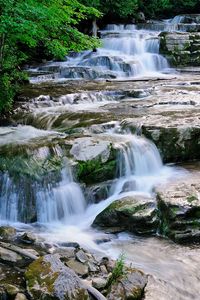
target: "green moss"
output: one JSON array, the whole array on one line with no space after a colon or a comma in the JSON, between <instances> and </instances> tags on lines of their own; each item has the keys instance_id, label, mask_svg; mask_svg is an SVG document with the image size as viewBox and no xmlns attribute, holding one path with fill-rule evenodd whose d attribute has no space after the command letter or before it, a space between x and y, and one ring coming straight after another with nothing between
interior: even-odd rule
<instances>
[{"instance_id":1,"label":"green moss","mask_svg":"<svg viewBox=\"0 0 200 300\"><path fill-rule=\"evenodd\" d=\"M40 258L33 262L29 267L25 274L25 278L26 278L29 288L33 294L37 291L34 288L35 286L37 290L37 285L39 284L40 286L45 288L44 292L51 294L54 292L54 284L56 280L58 277L58 273L54 272L53 274L50 268L51 264L47 262L44 262L44 258L40 256Z\"/></svg>"},{"instance_id":2,"label":"green moss","mask_svg":"<svg viewBox=\"0 0 200 300\"><path fill-rule=\"evenodd\" d=\"M75 173L76 171L77 180L81 182L83 182L87 184L92 184L100 182L102 182L113 179L116 177L117 164L116 157L116 150L112 148L112 146L109 147L111 147L110 152L110 156L108 161L104 162L102 162L101 158L96 159L94 160L82 161L78 161L78 163Z\"/></svg>"},{"instance_id":3,"label":"green moss","mask_svg":"<svg viewBox=\"0 0 200 300\"><path fill-rule=\"evenodd\" d=\"M43 160L37 158L37 157L27 155L24 155L20 156L11 157L1 156L0 159L0 171L4 172L8 172L14 179L18 180L19 176L23 176L36 180L41 180L41 178L52 172L56 173L57 172L61 170L62 166L62 159L61 157L51 156Z\"/></svg>"}]
</instances>

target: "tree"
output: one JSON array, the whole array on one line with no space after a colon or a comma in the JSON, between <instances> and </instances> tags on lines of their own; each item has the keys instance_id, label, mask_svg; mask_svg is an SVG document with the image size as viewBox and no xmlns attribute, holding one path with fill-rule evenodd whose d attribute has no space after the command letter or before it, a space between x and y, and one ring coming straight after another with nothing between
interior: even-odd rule
<instances>
[{"instance_id":1,"label":"tree","mask_svg":"<svg viewBox=\"0 0 200 300\"><path fill-rule=\"evenodd\" d=\"M114 17L123 18L121 19L126 18L129 16L133 16L135 13L138 7L139 0L90 0L81 0L81 4L82 3L86 5L94 7L101 11L104 15L108 15Z\"/></svg>"},{"instance_id":2,"label":"tree","mask_svg":"<svg viewBox=\"0 0 200 300\"><path fill-rule=\"evenodd\" d=\"M95 9L91 7L89 8L75 0L0 0L0 110L8 110L12 104L13 98L21 83L26 77L25 73L21 70L21 65L30 59L36 49L40 48L48 55L61 59L71 50L76 51L95 47L99 42L95 39L87 36L77 30L76 25L82 20L90 16L99 16L99 12Z\"/></svg>"},{"instance_id":3,"label":"tree","mask_svg":"<svg viewBox=\"0 0 200 300\"><path fill-rule=\"evenodd\" d=\"M173 7L173 13L177 14L190 13L195 13L195 12L199 10L197 10L199 6L199 0L179 0L178 5L176 0L171 0L171 3Z\"/></svg>"},{"instance_id":4,"label":"tree","mask_svg":"<svg viewBox=\"0 0 200 300\"><path fill-rule=\"evenodd\" d=\"M155 18L164 17L167 12L172 8L171 0L141 0L139 6L141 11L143 11L148 18Z\"/></svg>"}]
</instances>

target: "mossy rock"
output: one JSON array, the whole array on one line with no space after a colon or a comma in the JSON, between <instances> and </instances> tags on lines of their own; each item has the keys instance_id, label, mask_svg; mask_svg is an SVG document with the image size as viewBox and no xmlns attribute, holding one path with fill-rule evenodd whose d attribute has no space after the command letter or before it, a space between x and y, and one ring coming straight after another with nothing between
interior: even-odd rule
<instances>
[{"instance_id":1,"label":"mossy rock","mask_svg":"<svg viewBox=\"0 0 200 300\"><path fill-rule=\"evenodd\" d=\"M70 300L89 300L89 295L87 291L77 275L74 272L74 271L64 265L59 259L59 255L55 254L56 255L47 255L38 259L31 264L29 266L25 274L25 279L26 277L28 291L33 300L43 299L44 300L63 300L61 299Z\"/></svg>"},{"instance_id":2,"label":"mossy rock","mask_svg":"<svg viewBox=\"0 0 200 300\"><path fill-rule=\"evenodd\" d=\"M106 181L115 178L117 174L117 159L116 161L117 154L117 150L113 148L112 144L108 141L104 140L99 140L94 138L88 137L76 139L70 152L77 164L75 170L76 176L78 181L86 183L88 185Z\"/></svg>"},{"instance_id":3,"label":"mossy rock","mask_svg":"<svg viewBox=\"0 0 200 300\"><path fill-rule=\"evenodd\" d=\"M8 226L1 226L0 229L0 239L3 239L8 240L13 239L16 234L16 229L12 227Z\"/></svg>"},{"instance_id":4,"label":"mossy rock","mask_svg":"<svg viewBox=\"0 0 200 300\"><path fill-rule=\"evenodd\" d=\"M161 127L157 126L153 127L143 126L142 131L145 136L154 142L160 151L164 162L172 162L189 161L200 158L200 142L199 144L200 136L200 126L193 127L187 126L189 127Z\"/></svg>"},{"instance_id":5,"label":"mossy rock","mask_svg":"<svg viewBox=\"0 0 200 300\"><path fill-rule=\"evenodd\" d=\"M194 176L191 178L187 178L184 183L180 181L172 184L168 187L160 187L157 191L157 196L159 213L160 223L159 229L161 234L168 237L176 242L181 243L200 243L200 202L198 196L198 191L199 187L198 180Z\"/></svg>"},{"instance_id":6,"label":"mossy rock","mask_svg":"<svg viewBox=\"0 0 200 300\"><path fill-rule=\"evenodd\" d=\"M122 231L127 230L134 233L139 234L151 234L156 232L158 224L157 211L155 201L151 198L145 198L141 196L129 196L115 201L111 204L98 215L95 219L93 225L94 227L113 228L118 228L118 231Z\"/></svg>"},{"instance_id":7,"label":"mossy rock","mask_svg":"<svg viewBox=\"0 0 200 300\"><path fill-rule=\"evenodd\" d=\"M112 284L106 297L107 297L108 300L113 300L117 299L124 300L139 300L143 298L144 292L145 287L147 283L147 276L142 272L138 270L130 268L125 268L124 273L123 275L122 275Z\"/></svg>"}]
</instances>

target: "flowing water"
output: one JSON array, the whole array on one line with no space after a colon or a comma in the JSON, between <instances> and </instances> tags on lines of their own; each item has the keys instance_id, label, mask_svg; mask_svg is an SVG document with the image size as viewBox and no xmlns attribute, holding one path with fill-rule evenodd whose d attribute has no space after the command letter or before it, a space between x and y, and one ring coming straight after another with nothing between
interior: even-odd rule
<instances>
[{"instance_id":1,"label":"flowing water","mask_svg":"<svg viewBox=\"0 0 200 300\"><path fill-rule=\"evenodd\" d=\"M75 183L72 176L68 162L66 161L58 183L48 183L43 186L35 186L33 190L36 190L37 226L31 229L44 238L49 242L60 244L67 242L78 242L82 245L96 251L100 251L115 258L123 251L126 257L127 263L131 263L151 275L146 291L146 299L161 299L165 300L172 299L198 299L198 291L199 275L198 264L199 250L194 248L192 250L186 247L181 247L170 242L156 238L140 238L124 234L111 237L112 241L108 243L97 245L95 241L102 238L103 233L91 228L91 224L98 213L108 206L112 202L125 196L144 195L147 197L151 197L155 185L172 180L180 176L185 176L182 171L174 167L164 166L161 159L158 151L154 144L144 138L135 135L124 133L119 133L115 126L112 130L108 130L104 137L111 137L117 141L117 146L119 150L118 162L119 176L112 186L109 197L97 204L87 204L79 184ZM20 193L25 187L22 182L19 189L15 189L15 184L5 172L1 190L0 213L1 219L12 224L20 220L19 210L22 205L23 200ZM39 223L41 228L38 233L38 227ZM44 152L39 155L48 155ZM22 223L21 228L25 227Z\"/></svg>"},{"instance_id":2,"label":"flowing water","mask_svg":"<svg viewBox=\"0 0 200 300\"><path fill-rule=\"evenodd\" d=\"M42 180L36 181L31 179L27 182L24 178L13 177L7 172L0 172L0 222L12 224L23 229L26 222L32 222L28 228L52 243L61 244L67 242L77 242L84 246L111 256L115 258L123 251L128 262L150 274L145 299L153 300L180 300L199 299L199 285L200 275L198 266L200 262L200 250L196 248L183 247L158 237L144 238L126 234L113 235L109 243L98 245L96 241L104 237L104 233L90 227L96 216L111 203L125 196L141 195L152 198L155 186L175 180L180 177L186 175L184 171L175 167L163 165L159 152L155 145L145 138L123 132L115 128L102 134L102 138L115 140L118 151L118 177L113 182L107 197L98 203L89 203L84 196L84 187L75 181L70 163L61 148L57 146L45 146L39 150L27 150L26 154L33 157L33 161L27 167L31 168L33 163L41 158L47 158L50 152L54 153L56 158L64 157L62 168L56 178L49 175ZM141 29L133 25L109 25L101 31L102 47L93 51L86 51L79 54L71 53L64 62L52 62L31 71L33 76L30 82L37 83L50 80L59 81L67 79L124 79L143 76L159 76L170 71L167 60L159 54L159 31L165 29L172 31L181 30L186 31L190 27L198 24L185 24L184 18L181 16L174 19L146 25L141 25ZM99 111L99 105L134 97L129 91L125 93L121 91L94 91L68 94L56 97L45 96L41 95L33 100L30 104L29 109L38 128L52 129L61 113L88 110L92 108ZM59 136L58 132L36 129L30 126L19 126L17 127L0 128L0 146L13 145L36 145L39 139L49 143ZM30 194L27 199L27 190ZM93 29L96 33L95 23ZM28 117L23 123L28 122Z\"/></svg>"},{"instance_id":3,"label":"flowing water","mask_svg":"<svg viewBox=\"0 0 200 300\"><path fill-rule=\"evenodd\" d=\"M53 62L35 69L31 69L32 75L35 72L54 72L53 78L51 74L45 75L45 74L32 78L31 81L33 82L43 81L51 79L55 80L72 79L90 79L121 78L141 76L161 76L161 73L169 72L169 65L167 61L163 56L159 54L159 46L160 42L158 37L159 31L140 30L139 31L135 25L108 25L104 30L100 31L101 37L102 47L94 50L95 51L85 51L79 54L75 54L73 53L66 58L66 61L57 63Z\"/></svg>"}]
</instances>

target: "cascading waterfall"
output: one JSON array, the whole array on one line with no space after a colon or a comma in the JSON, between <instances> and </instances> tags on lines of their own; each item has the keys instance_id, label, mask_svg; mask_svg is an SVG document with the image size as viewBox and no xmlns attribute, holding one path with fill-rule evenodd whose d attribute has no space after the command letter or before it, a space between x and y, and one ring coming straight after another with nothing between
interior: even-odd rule
<instances>
[{"instance_id":1,"label":"cascading waterfall","mask_svg":"<svg viewBox=\"0 0 200 300\"><path fill-rule=\"evenodd\" d=\"M111 25L106 26L105 30L100 31L102 46L94 51L85 51L78 54L73 53L67 57L65 62L53 62L43 66L35 70L31 70L33 75L34 71L45 72L54 72L53 79L61 80L65 78L72 79L94 79L119 78L141 76L154 76L161 72L169 72L169 66L167 61L163 56L159 54L159 31L138 30L135 25ZM32 82L49 80L49 74L45 75L40 75L39 77L30 79Z\"/></svg>"},{"instance_id":2,"label":"cascading waterfall","mask_svg":"<svg viewBox=\"0 0 200 300\"><path fill-rule=\"evenodd\" d=\"M40 223L50 223L55 222L68 223L72 215L83 214L86 207L86 202L79 184L73 181L73 178L69 166L62 169L60 182L55 183L51 177L47 179L47 182L40 183L32 182L26 178L22 178L18 181L10 177L8 173L5 173L0 176L1 183L0 190L0 220L4 222L30 222L36 221Z\"/></svg>"},{"instance_id":3,"label":"cascading waterfall","mask_svg":"<svg viewBox=\"0 0 200 300\"><path fill-rule=\"evenodd\" d=\"M122 192L134 191L145 192L151 192L154 184L158 178L158 174L160 174L163 167L162 161L159 153L155 145L146 139L138 136L127 135L129 142L127 143L122 143L120 146L120 153L118 161L119 171L120 177L115 187L114 193L119 194Z\"/></svg>"},{"instance_id":4,"label":"cascading waterfall","mask_svg":"<svg viewBox=\"0 0 200 300\"><path fill-rule=\"evenodd\" d=\"M60 183L55 187L50 187L45 191L42 190L37 193L37 216L38 222L45 223L59 222L68 223L71 217L75 215L83 214L86 206L85 198L79 185L73 181L73 178L70 169L62 169L62 179Z\"/></svg>"},{"instance_id":5,"label":"cascading waterfall","mask_svg":"<svg viewBox=\"0 0 200 300\"><path fill-rule=\"evenodd\" d=\"M92 220L98 212L105 206L107 202L113 201L119 195L124 192L151 192L154 185L158 182L171 176L172 172L168 172L172 168L164 167L158 151L154 144L144 138L129 134L118 134L112 133L119 141L119 155L118 159L119 177L112 187L112 193L110 198L97 205L92 205L93 208L87 207L83 193L79 184L74 182L70 168L67 163L61 172L60 181L56 182L51 177L40 183L32 181L22 178L18 181L12 178L6 173L1 174L0 201L0 219L5 221L14 222L20 221L27 222L36 221L40 223L58 223L67 224L74 223L74 219L81 215L84 221L89 209Z\"/></svg>"}]
</instances>

